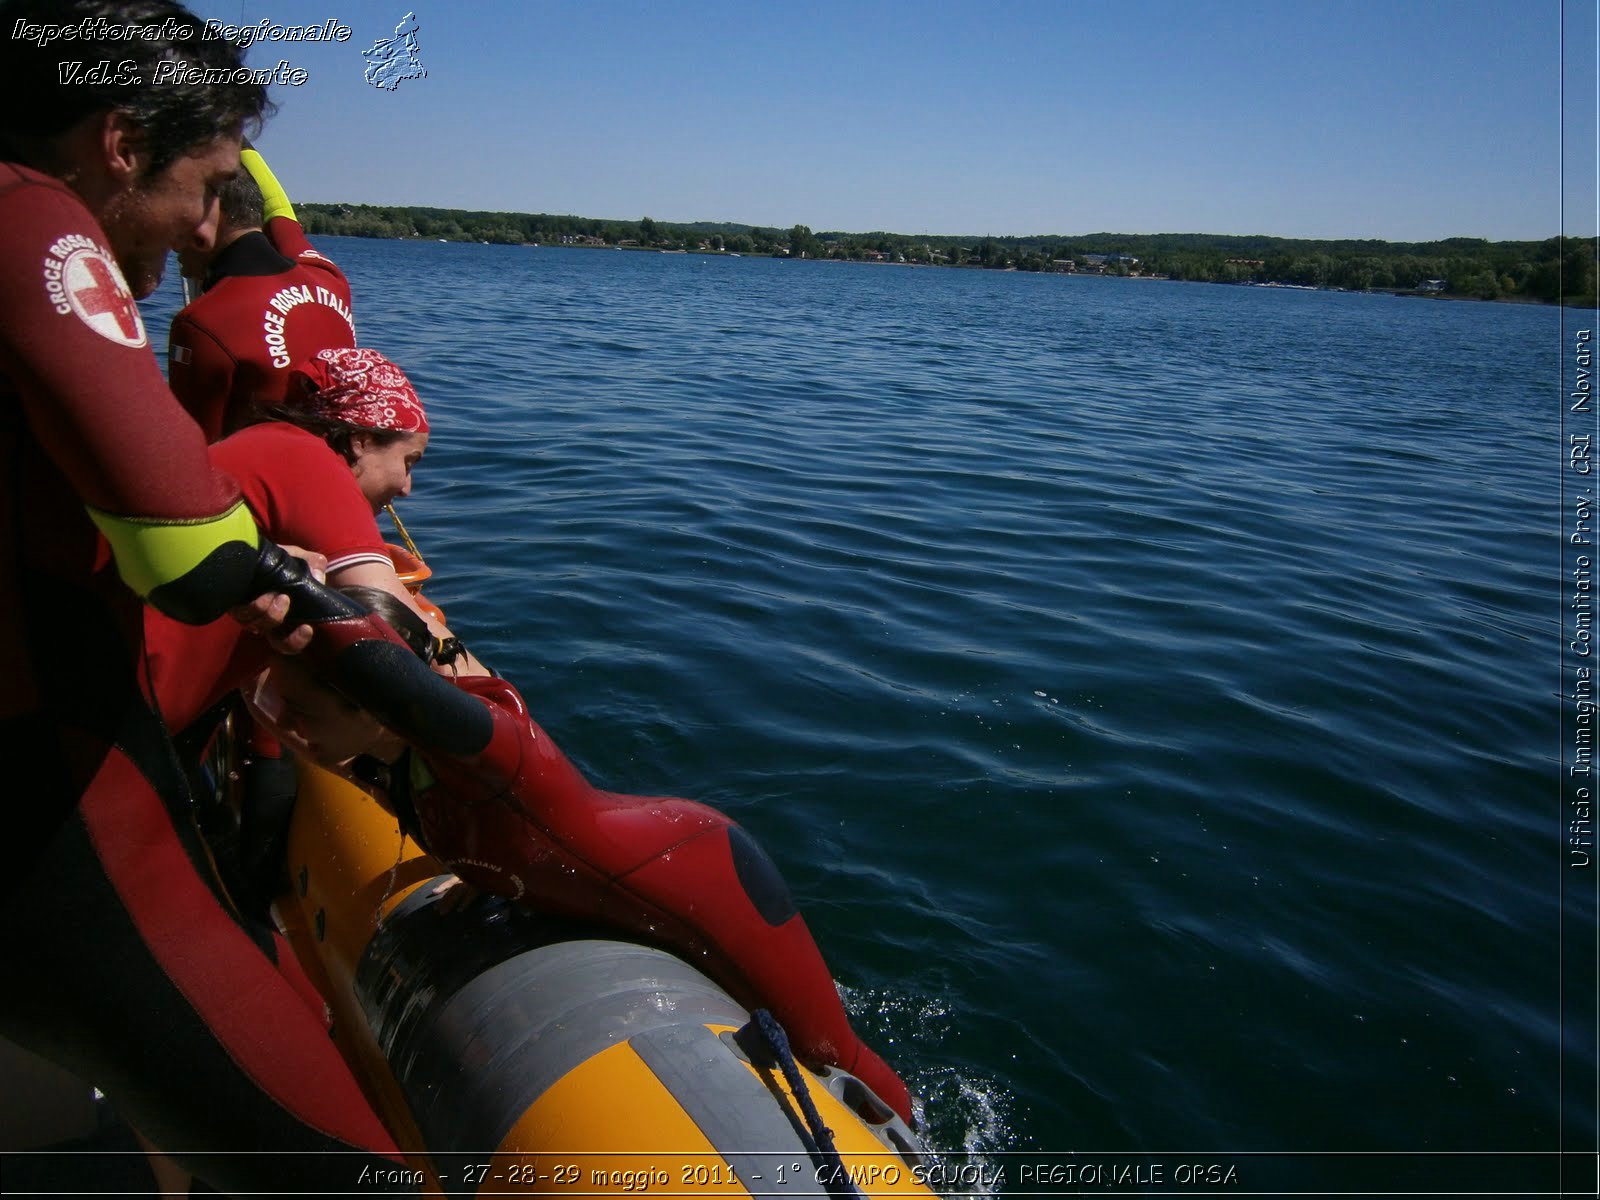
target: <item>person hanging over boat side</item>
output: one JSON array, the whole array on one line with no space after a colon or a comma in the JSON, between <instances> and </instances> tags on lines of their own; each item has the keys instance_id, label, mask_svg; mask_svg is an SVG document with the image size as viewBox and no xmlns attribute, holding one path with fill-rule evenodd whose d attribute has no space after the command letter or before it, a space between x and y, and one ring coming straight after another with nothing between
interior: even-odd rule
<instances>
[{"instance_id":1,"label":"person hanging over boat side","mask_svg":"<svg viewBox=\"0 0 1600 1200\"><path fill-rule=\"evenodd\" d=\"M378 352L368 348L322 350L291 370L283 400L258 412L264 417L290 424L319 436L349 465L375 513L411 493L411 472L426 450L431 432L423 408L412 384L401 369Z\"/></svg>"},{"instance_id":2,"label":"person hanging over boat side","mask_svg":"<svg viewBox=\"0 0 1600 1200\"><path fill-rule=\"evenodd\" d=\"M316 662L278 659L248 698L253 714L297 754L338 769L381 796L423 848L474 886L552 913L604 921L668 946L729 991L742 1005L771 1008L803 1061L851 1071L903 1120L913 1122L910 1094L898 1075L853 1032L826 964L774 863L741 827L707 805L679 798L627 796L595 789L533 720L519 692L507 681L488 675L434 680L425 701L414 700L385 725L359 707L319 680ZM358 590L355 598L384 618L426 664L456 652L386 593ZM480 729L486 714L492 727L463 743L460 731Z\"/></svg>"},{"instance_id":3,"label":"person hanging over boat side","mask_svg":"<svg viewBox=\"0 0 1600 1200\"><path fill-rule=\"evenodd\" d=\"M321 350L356 346L350 285L340 268L310 245L283 188L259 153L248 144L241 154L241 167L220 191L218 227L214 247L194 245L179 248L179 263L185 277L199 281L201 293L174 316L169 334L168 373L173 391L213 441L259 418L258 412L284 403L294 368Z\"/></svg>"},{"instance_id":4,"label":"person hanging over boat side","mask_svg":"<svg viewBox=\"0 0 1600 1200\"><path fill-rule=\"evenodd\" d=\"M252 424L210 447L211 460L235 479L252 514L270 537L317 550L326 558L326 579L335 586L361 585L384 592L447 640L453 636L434 610L418 603L397 575L375 519L376 510L411 490L411 470L427 446L429 427L423 404L403 372L374 350L329 350L297 370L292 402L277 411L287 419ZM169 727L202 743L207 729L192 728L227 698L267 666L268 648L261 639L242 637L236 624L223 620L195 629L153 612L146 615L149 675ZM294 792L292 764L284 763L273 740L236 721L234 730L244 749L239 863L225 862L236 901L247 915L264 913L282 869L282 845ZM486 674L488 669L464 652L455 667L466 674Z\"/></svg>"},{"instance_id":5,"label":"person hanging over boat side","mask_svg":"<svg viewBox=\"0 0 1600 1200\"><path fill-rule=\"evenodd\" d=\"M393 518L392 501L410 496L413 470L429 445L430 429L419 397L403 371L377 351L367 348L323 350L291 371L290 385L283 405L259 412L267 420L295 426L322 439L348 466L375 514L387 508ZM415 596L401 583L389 558L382 563L363 564L361 578L342 573L341 584L367 583L390 592L429 622L437 636L449 636L438 610ZM458 667L468 673L488 673L486 668L468 655Z\"/></svg>"},{"instance_id":6,"label":"person hanging over boat side","mask_svg":"<svg viewBox=\"0 0 1600 1200\"><path fill-rule=\"evenodd\" d=\"M213 459L239 480L255 518L278 539L317 548L329 557L328 578L342 584L363 583L389 591L447 634L437 609L416 600L402 583L371 516L411 491L412 471L427 448L430 432L423 405L403 371L374 349L340 348L322 350L290 371L284 398L270 409L252 408L253 423L213 447ZM264 912L282 861L279 853L295 794L295 772L271 738L238 712L233 725L241 760L239 865L240 903ZM250 674L208 668L162 672L183 691L198 690L216 704ZM254 647L223 624L206 635L211 644L239 645L248 662ZM156 618L157 645L176 644L192 653L197 640L177 634ZM355 521L332 520L351 491L365 502Z\"/></svg>"},{"instance_id":7,"label":"person hanging over boat side","mask_svg":"<svg viewBox=\"0 0 1600 1200\"><path fill-rule=\"evenodd\" d=\"M267 534L325 555L327 580L339 586L366 585L388 592L435 626L438 637L450 631L417 604L397 575L376 523L376 512L411 491L412 473L427 447L431 432L422 402L402 370L378 352L364 348L326 349L292 372L293 386L285 403L266 413L271 419L252 424L209 447L210 461L236 481L248 509ZM247 666L224 672L221 664L234 653L258 670L265 666L265 648L222 621L195 631L154 612L145 620L161 699L173 728L180 730L254 673ZM469 673L487 673L474 659L462 664Z\"/></svg>"},{"instance_id":8,"label":"person hanging over boat side","mask_svg":"<svg viewBox=\"0 0 1600 1200\"><path fill-rule=\"evenodd\" d=\"M226 1191L343 1191L357 1161L392 1167L400 1155L309 1009L205 888L185 829L187 793L180 766L144 683L140 595L181 620L204 621L304 577L257 528L232 481L206 460L204 437L161 379L135 300L154 291L170 248L210 238L216 188L237 169L241 130L268 111L263 89L238 83L145 85L157 64L177 58L230 71L242 61L233 43L200 37L201 21L178 4L156 0L4 0L0 28L46 23L147 31L147 35L43 44L15 37L0 41L0 431L0 621L0 752L28 768L29 786L12 797L9 843L13 850L0 933L8 985L0 991L0 1033L96 1083L136 1127L160 1145L217 1154L185 1161ZM141 69L106 79L65 82L62 61L104 56ZM257 609L269 621L287 611L287 594ZM272 1158L230 1152L261 1146L288 1152Z\"/></svg>"}]
</instances>

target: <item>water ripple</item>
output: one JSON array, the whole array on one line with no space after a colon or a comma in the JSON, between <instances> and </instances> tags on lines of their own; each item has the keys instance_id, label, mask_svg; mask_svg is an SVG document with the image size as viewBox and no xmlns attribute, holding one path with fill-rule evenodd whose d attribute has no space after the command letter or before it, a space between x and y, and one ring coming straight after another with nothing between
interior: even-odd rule
<instances>
[{"instance_id":1,"label":"water ripple","mask_svg":"<svg viewBox=\"0 0 1600 1200\"><path fill-rule=\"evenodd\" d=\"M338 241L327 247L353 278L362 336L405 363L428 399L436 433L405 515L438 571L436 594L479 651L525 688L542 722L599 781L624 790L689 793L727 807L764 840L789 876L863 1026L920 1087L936 1142L976 1156L1024 1146L1539 1148L1554 1136L1553 896L1547 799L1555 699L1537 663L1554 644L1549 446L1539 426L1550 316L1532 309L1179 284L615 253Z\"/></svg>"}]
</instances>

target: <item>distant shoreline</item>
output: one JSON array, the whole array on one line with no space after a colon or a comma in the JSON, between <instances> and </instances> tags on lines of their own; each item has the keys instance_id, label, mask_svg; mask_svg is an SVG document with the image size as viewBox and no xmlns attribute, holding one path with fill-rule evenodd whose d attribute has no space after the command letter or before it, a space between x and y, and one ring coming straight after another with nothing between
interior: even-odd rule
<instances>
[{"instance_id":1,"label":"distant shoreline","mask_svg":"<svg viewBox=\"0 0 1600 1200\"><path fill-rule=\"evenodd\" d=\"M1595 301L1595 239L1548 238L1541 242L1493 242L1471 238L1452 238L1425 243L1277 238L1263 235L1141 234L983 238L885 233L816 233L801 224L788 230L726 223L673 224L646 218L633 222L550 214L497 213L432 208L306 203L297 206L307 233L409 240L572 247L967 268L1289 287L1434 298L1593 305Z\"/></svg>"},{"instance_id":2,"label":"distant shoreline","mask_svg":"<svg viewBox=\"0 0 1600 1200\"><path fill-rule=\"evenodd\" d=\"M1528 296L1500 296L1492 299L1468 295L1423 292L1412 290L1371 288L1359 291L1343 288L1290 285L1269 283L1229 283L1224 285L1287 291L1299 290L1364 295L1386 295L1432 301L1480 302L1548 306L1554 302ZM688 254L717 258L745 258L784 261L808 261L826 264L848 262L842 259L795 260L789 256L757 253L743 254L724 251L666 251L649 247L566 245L547 246L534 242L507 245L511 248L592 250L618 250L639 254ZM318 234L315 236L357 237L363 240L386 240L404 242L439 242L461 245L490 245L482 240L428 238L419 236L384 238L347 234ZM1164 275L1132 274L1125 276L1103 275L1086 275L1082 278L1120 279L1131 282L1217 282L1209 281L1175 280ZM951 269L948 264L906 263L863 261L854 265L920 269ZM965 264L952 269L979 271L987 269L977 264ZM1016 267L998 269L998 273L1020 273Z\"/></svg>"}]
</instances>

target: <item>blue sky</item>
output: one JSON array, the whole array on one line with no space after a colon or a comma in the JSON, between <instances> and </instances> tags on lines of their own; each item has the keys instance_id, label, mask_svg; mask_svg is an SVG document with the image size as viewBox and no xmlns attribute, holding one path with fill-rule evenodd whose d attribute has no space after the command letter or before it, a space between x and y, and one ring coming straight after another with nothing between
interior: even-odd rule
<instances>
[{"instance_id":1,"label":"blue sky","mask_svg":"<svg viewBox=\"0 0 1600 1200\"><path fill-rule=\"evenodd\" d=\"M249 52L254 67L285 60L309 73L304 86L273 89L281 108L260 143L295 199L568 213L611 218L728 221L829 230L992 235L1111 232L1262 233L1293 237L1538 239L1559 232L1563 163L1567 180L1566 233L1596 232L1595 0L1354 0L1322 6L1230 0L855 0L839 2L485 0L468 6L421 0L217 0L192 4L200 15L235 23L344 23L355 31L346 44L260 43ZM424 77L384 91L364 82L361 50L390 35L409 5L417 14ZM1561 110L1564 7L1566 114Z\"/></svg>"}]
</instances>

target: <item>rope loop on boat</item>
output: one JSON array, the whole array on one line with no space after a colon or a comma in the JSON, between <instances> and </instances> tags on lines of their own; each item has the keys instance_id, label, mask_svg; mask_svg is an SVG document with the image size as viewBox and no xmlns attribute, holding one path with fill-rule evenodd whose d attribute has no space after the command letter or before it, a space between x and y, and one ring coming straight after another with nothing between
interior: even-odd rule
<instances>
[{"instance_id":1,"label":"rope loop on boat","mask_svg":"<svg viewBox=\"0 0 1600 1200\"><path fill-rule=\"evenodd\" d=\"M765 1040L800 1108L825 1170L825 1185L832 1196L863 1200L861 1193L849 1175L834 1143L832 1130L825 1125L796 1062L785 1031L768 1009L757 1009L752 1014L752 1021Z\"/></svg>"}]
</instances>

